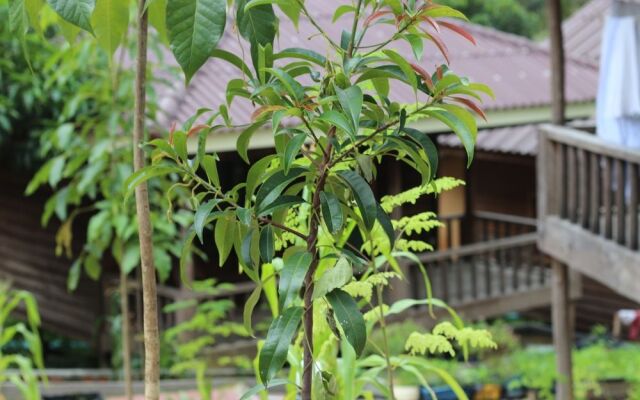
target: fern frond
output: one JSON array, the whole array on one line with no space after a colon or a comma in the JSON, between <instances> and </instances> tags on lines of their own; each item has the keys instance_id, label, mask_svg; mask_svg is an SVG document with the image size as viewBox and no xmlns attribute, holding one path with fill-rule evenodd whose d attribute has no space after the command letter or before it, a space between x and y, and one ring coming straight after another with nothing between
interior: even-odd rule
<instances>
[{"instance_id":1,"label":"fern frond","mask_svg":"<svg viewBox=\"0 0 640 400\"><path fill-rule=\"evenodd\" d=\"M407 204L415 204L418 199L423 196L429 194L440 194L441 192L450 190L465 184L463 181L455 178L447 177L443 177L432 181L429 185L416 187L400 193L398 194L384 196L381 200L380 204L384 211L388 213L392 211L395 208Z\"/></svg>"},{"instance_id":2,"label":"fern frond","mask_svg":"<svg viewBox=\"0 0 640 400\"><path fill-rule=\"evenodd\" d=\"M420 253L428 251L433 251L434 249L432 245L424 241L416 240L398 239L395 244L396 251L397 250L405 252L409 252Z\"/></svg>"},{"instance_id":3,"label":"fern frond","mask_svg":"<svg viewBox=\"0 0 640 400\"><path fill-rule=\"evenodd\" d=\"M405 350L409 351L412 355L419 354L424 355L428 352L430 354L448 354L455 357L455 352L452 345L446 337L439 335L429 333L423 334L414 331L405 342Z\"/></svg>"}]
</instances>

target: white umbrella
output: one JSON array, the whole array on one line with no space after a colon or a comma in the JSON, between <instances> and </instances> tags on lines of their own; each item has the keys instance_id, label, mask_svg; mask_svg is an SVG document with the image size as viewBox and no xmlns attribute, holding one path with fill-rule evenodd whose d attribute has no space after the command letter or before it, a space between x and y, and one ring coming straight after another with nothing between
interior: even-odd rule
<instances>
[{"instance_id":1,"label":"white umbrella","mask_svg":"<svg viewBox=\"0 0 640 400\"><path fill-rule=\"evenodd\" d=\"M600 78L597 105L597 135L606 140L626 147L640 148L640 3L628 1L614 0L610 14L607 19L604 29L600 70Z\"/></svg>"}]
</instances>

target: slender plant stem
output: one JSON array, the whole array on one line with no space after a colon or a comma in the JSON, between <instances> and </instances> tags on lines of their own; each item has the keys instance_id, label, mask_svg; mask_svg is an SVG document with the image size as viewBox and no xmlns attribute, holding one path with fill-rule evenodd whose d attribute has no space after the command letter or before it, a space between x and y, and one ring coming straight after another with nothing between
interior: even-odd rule
<instances>
[{"instance_id":1,"label":"slender plant stem","mask_svg":"<svg viewBox=\"0 0 640 400\"><path fill-rule=\"evenodd\" d=\"M127 282L127 276L121 266L120 271L120 298L121 320L121 344L123 368L123 377L125 389L125 398L128 400L132 400L133 397L132 384L131 353L130 330L130 325L129 304Z\"/></svg>"},{"instance_id":2,"label":"slender plant stem","mask_svg":"<svg viewBox=\"0 0 640 400\"><path fill-rule=\"evenodd\" d=\"M145 400L159 400L159 337L157 301L156 276L153 257L152 230L147 184L143 183L135 187L136 210L137 214L141 265L143 305L145 370ZM144 138L146 91L147 46L148 28L148 17L144 5L144 1L140 0L138 7L138 27L135 87L135 97L133 141L134 172L142 169L145 165L145 156L141 146Z\"/></svg>"},{"instance_id":3,"label":"slender plant stem","mask_svg":"<svg viewBox=\"0 0 640 400\"><path fill-rule=\"evenodd\" d=\"M319 170L320 174L316 182L311 208L311 213L309 234L307 237L307 250L312 256L312 261L304 280L304 308L303 321L306 346L304 346L303 361L302 394L302 400L312 400L313 364L313 302L314 276L319 262L319 258L317 242L320 223L319 217L320 211L320 193L324 188L329 171L329 167L331 157L333 150L331 140L329 140L323 160ZM335 134L335 128L331 128L327 135L329 139Z\"/></svg>"},{"instance_id":4,"label":"slender plant stem","mask_svg":"<svg viewBox=\"0 0 640 400\"><path fill-rule=\"evenodd\" d=\"M385 359L387 366L387 375L389 383L390 396L391 400L395 400L393 370L390 359L389 349L387 328L384 314L382 289L381 286L377 286L376 289L377 296L378 306L380 313L380 325L383 336L384 354Z\"/></svg>"},{"instance_id":5,"label":"slender plant stem","mask_svg":"<svg viewBox=\"0 0 640 400\"><path fill-rule=\"evenodd\" d=\"M348 58L352 58L355 46L357 29L358 23L360 17L360 13L362 6L363 0L358 0L358 4L357 4L353 21L350 40L349 39L349 44L347 49L346 56Z\"/></svg>"}]
</instances>

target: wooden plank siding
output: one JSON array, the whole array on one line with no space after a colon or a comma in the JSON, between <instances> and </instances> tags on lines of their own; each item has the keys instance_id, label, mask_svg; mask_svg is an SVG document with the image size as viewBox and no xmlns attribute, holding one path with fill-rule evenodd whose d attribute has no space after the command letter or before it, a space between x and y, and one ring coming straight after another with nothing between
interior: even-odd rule
<instances>
[{"instance_id":1,"label":"wooden plank siding","mask_svg":"<svg viewBox=\"0 0 640 400\"><path fill-rule=\"evenodd\" d=\"M72 338L87 340L96 339L104 315L101 284L90 280L85 277L81 278L78 288L74 293L67 292L67 274L72 261L63 256L58 258L55 254L55 243L56 223L52 221L49 227L42 228L40 218L48 193L42 191L26 198L23 193L28 181L26 177L1 173L0 178L0 263L0 279L9 280L14 288L28 291L34 294L37 300L44 329Z\"/></svg>"}]
</instances>

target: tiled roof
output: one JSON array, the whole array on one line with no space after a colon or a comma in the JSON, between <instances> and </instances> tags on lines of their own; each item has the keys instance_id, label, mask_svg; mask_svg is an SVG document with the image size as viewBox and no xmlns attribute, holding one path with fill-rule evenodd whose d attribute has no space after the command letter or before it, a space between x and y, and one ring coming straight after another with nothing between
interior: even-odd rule
<instances>
[{"instance_id":1,"label":"tiled roof","mask_svg":"<svg viewBox=\"0 0 640 400\"><path fill-rule=\"evenodd\" d=\"M533 156L537 154L538 138L538 129L537 125L531 124L514 126L491 129L486 129L482 130L478 133L476 145L476 150L481 151L496 152L527 156ZM460 140L452 134L438 136L438 143L443 146L450 147L461 147Z\"/></svg>"},{"instance_id":2,"label":"tiled roof","mask_svg":"<svg viewBox=\"0 0 640 400\"><path fill-rule=\"evenodd\" d=\"M458 35L445 29L440 33L451 52L451 68L459 74L491 86L496 93L496 100L488 100L483 107L487 110L503 110L550 105L550 75L548 51L541 46L527 39L472 24L463 24L477 39L476 47ZM216 108L224 102L226 84L230 79L239 77L239 71L222 60L212 59L199 71L186 89L181 81L168 93L161 94L162 125L167 126L172 122L185 120L201 107ZM326 56L329 52L324 41L306 19L301 18L299 31L285 18L281 18L280 35L275 45L276 51L292 47L309 48ZM596 68L586 63L569 62L567 66L567 95L569 102L589 102L595 99L597 76ZM333 23L327 10L335 9L336 5L343 4L340 0L307 1L311 13L328 32L331 37L338 41L342 28L348 24L348 16ZM246 44L229 27L221 42L221 47L236 54L249 56ZM445 61L435 47L429 43L425 47L423 59L419 64L430 71ZM236 100L232 109L232 118L235 123L247 122L254 108L249 102ZM415 100L411 90L399 85L393 89L398 100L409 102ZM390 37L390 27L376 26L371 33L371 40L378 41ZM395 48L408 59L414 59L408 44L398 42Z\"/></svg>"}]
</instances>

